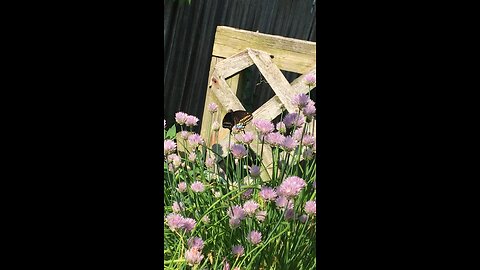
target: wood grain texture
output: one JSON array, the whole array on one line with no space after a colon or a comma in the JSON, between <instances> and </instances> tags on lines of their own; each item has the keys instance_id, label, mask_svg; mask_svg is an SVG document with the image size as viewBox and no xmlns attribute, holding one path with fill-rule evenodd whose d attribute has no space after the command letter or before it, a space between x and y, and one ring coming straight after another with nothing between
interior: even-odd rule
<instances>
[{"instance_id":1,"label":"wood grain texture","mask_svg":"<svg viewBox=\"0 0 480 270\"><path fill-rule=\"evenodd\" d=\"M296 108L291 104L291 99L295 93L290 84L286 79L280 70L272 61L269 55L262 51L251 49L247 49L249 55L272 89L283 104L283 105L290 113L294 112Z\"/></svg>"},{"instance_id":2,"label":"wood grain texture","mask_svg":"<svg viewBox=\"0 0 480 270\"><path fill-rule=\"evenodd\" d=\"M255 63L253 61L246 50L243 51L224 60L219 62L216 66L216 68L218 72L218 74L224 78L228 78L233 75L249 67Z\"/></svg>"},{"instance_id":3,"label":"wood grain texture","mask_svg":"<svg viewBox=\"0 0 480 270\"><path fill-rule=\"evenodd\" d=\"M274 96L269 100L261 106L253 113L254 117L271 120L275 119L279 115L283 112L283 104L278 96ZM305 84L304 80L306 75L311 74L316 75L316 66L314 66L305 74L300 76L291 83L291 88L293 93L309 93L309 88Z\"/></svg>"},{"instance_id":4,"label":"wood grain texture","mask_svg":"<svg viewBox=\"0 0 480 270\"><path fill-rule=\"evenodd\" d=\"M316 43L302 40L254 32L218 25L212 54L215 56L226 58L236 54L248 48L264 51L274 56L273 62L277 65L279 69L303 74L316 63Z\"/></svg>"},{"instance_id":5,"label":"wood grain texture","mask_svg":"<svg viewBox=\"0 0 480 270\"><path fill-rule=\"evenodd\" d=\"M254 118L272 120L284 111L293 112L297 110L291 103L293 96L299 93L308 93L309 89L303 80L307 74L316 74L315 55L310 50L315 47L315 43L275 36L249 32L228 27L218 27L217 32L209 75L209 84L207 90L207 100L204 106L203 120L206 125L202 125L202 135L205 139L212 122L216 120L221 124L223 117L229 109L234 110L246 110L236 95L238 86L239 72L255 64L276 95L269 100L252 113ZM268 145L264 145L262 154L255 146L261 144L256 137L252 145L252 150L258 155L263 155L263 170L261 176L262 180L268 181L272 172L272 150ZM217 142L216 137L214 142L221 146L222 157L227 154L230 133L228 129L220 128ZM276 56L272 61L271 48L281 52L289 62L286 69ZM292 71L303 74L290 84L280 70ZM245 38L244 46L247 40L256 48L242 47L235 45L238 37ZM212 116L207 109L210 102L216 102L220 110ZM310 60L300 65L296 64L299 58L295 55L299 52ZM248 124L244 130L256 134L253 124ZM229 50L222 50L222 39L226 44L230 44ZM239 34L234 38L231 33ZM258 47L268 49L268 51L262 50ZM227 42L223 38L229 38ZM292 58L288 59L287 54ZM316 122L311 123L312 127Z\"/></svg>"}]
</instances>

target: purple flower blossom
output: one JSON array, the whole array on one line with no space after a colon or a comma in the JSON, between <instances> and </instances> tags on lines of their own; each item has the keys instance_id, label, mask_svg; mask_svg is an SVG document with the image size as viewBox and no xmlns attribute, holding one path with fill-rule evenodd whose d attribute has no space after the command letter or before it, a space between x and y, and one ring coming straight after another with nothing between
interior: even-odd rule
<instances>
[{"instance_id":1,"label":"purple flower blossom","mask_svg":"<svg viewBox=\"0 0 480 270\"><path fill-rule=\"evenodd\" d=\"M235 158L240 159L246 156L247 154L247 150L243 145L239 144L233 144L230 148L232 154Z\"/></svg>"},{"instance_id":2,"label":"purple flower blossom","mask_svg":"<svg viewBox=\"0 0 480 270\"><path fill-rule=\"evenodd\" d=\"M316 215L316 202L314 201L307 201L305 205L305 212L310 215Z\"/></svg>"},{"instance_id":3,"label":"purple flower blossom","mask_svg":"<svg viewBox=\"0 0 480 270\"><path fill-rule=\"evenodd\" d=\"M200 264L200 263L204 257L199 250L195 248L191 248L185 252L185 259L187 263L191 266L197 265Z\"/></svg>"},{"instance_id":4,"label":"purple flower blossom","mask_svg":"<svg viewBox=\"0 0 480 270\"><path fill-rule=\"evenodd\" d=\"M277 196L275 189L274 189L270 187L262 187L260 192L259 193L260 197L261 197L266 201L274 201Z\"/></svg>"},{"instance_id":5,"label":"purple flower blossom","mask_svg":"<svg viewBox=\"0 0 480 270\"><path fill-rule=\"evenodd\" d=\"M246 218L244 209L240 206L237 205L232 207L227 210L227 214L230 218L234 218L237 219L242 220Z\"/></svg>"},{"instance_id":6,"label":"purple flower blossom","mask_svg":"<svg viewBox=\"0 0 480 270\"><path fill-rule=\"evenodd\" d=\"M188 247L191 249L195 248L196 249L200 251L203 249L204 245L204 241L199 237L192 237L194 238L190 238L187 242Z\"/></svg>"},{"instance_id":7,"label":"purple flower blossom","mask_svg":"<svg viewBox=\"0 0 480 270\"><path fill-rule=\"evenodd\" d=\"M284 117L283 121L285 124L287 128L294 127L301 127L305 123L305 119L303 116L296 113L289 113Z\"/></svg>"},{"instance_id":8,"label":"purple flower blossom","mask_svg":"<svg viewBox=\"0 0 480 270\"><path fill-rule=\"evenodd\" d=\"M191 115L188 115L185 122L186 126L197 126L197 122L200 120L196 117Z\"/></svg>"},{"instance_id":9,"label":"purple flower blossom","mask_svg":"<svg viewBox=\"0 0 480 270\"><path fill-rule=\"evenodd\" d=\"M196 224L196 221L194 219L190 218L184 218L183 221L182 228L187 232L192 231Z\"/></svg>"},{"instance_id":10,"label":"purple flower blossom","mask_svg":"<svg viewBox=\"0 0 480 270\"><path fill-rule=\"evenodd\" d=\"M182 193L186 191L187 187L187 186L186 182L180 182L178 185L178 191Z\"/></svg>"},{"instance_id":11,"label":"purple flower blossom","mask_svg":"<svg viewBox=\"0 0 480 270\"><path fill-rule=\"evenodd\" d=\"M250 175L252 178L256 178L256 177L260 176L261 172L261 171L260 167L256 165L252 165L250 168Z\"/></svg>"},{"instance_id":12,"label":"purple flower blossom","mask_svg":"<svg viewBox=\"0 0 480 270\"><path fill-rule=\"evenodd\" d=\"M301 178L296 176L292 176L287 178L280 184L280 185L278 189L278 194L285 197L290 198L297 196L300 192L306 185L305 181Z\"/></svg>"},{"instance_id":13,"label":"purple flower blossom","mask_svg":"<svg viewBox=\"0 0 480 270\"><path fill-rule=\"evenodd\" d=\"M252 143L254 139L254 134L251 132L247 132L249 131L245 132L245 134L243 134L243 143L248 144Z\"/></svg>"},{"instance_id":14,"label":"purple flower blossom","mask_svg":"<svg viewBox=\"0 0 480 270\"><path fill-rule=\"evenodd\" d=\"M303 131L304 131L303 127L296 129L293 133L292 137L296 140L300 142L302 140L302 136L304 136Z\"/></svg>"},{"instance_id":15,"label":"purple flower blossom","mask_svg":"<svg viewBox=\"0 0 480 270\"><path fill-rule=\"evenodd\" d=\"M305 80L305 84L309 86L314 86L316 83L316 75L315 75L311 73L309 74L307 74L304 79Z\"/></svg>"},{"instance_id":16,"label":"purple flower blossom","mask_svg":"<svg viewBox=\"0 0 480 270\"><path fill-rule=\"evenodd\" d=\"M184 218L180 215L175 213L171 213L166 216L167 225L169 226L170 230L175 231L183 226L184 222Z\"/></svg>"},{"instance_id":17,"label":"purple flower blossom","mask_svg":"<svg viewBox=\"0 0 480 270\"><path fill-rule=\"evenodd\" d=\"M203 184L204 183L198 182L200 181L196 181L191 184L191 188L193 192L198 192L196 193L202 192L206 189L205 188Z\"/></svg>"},{"instance_id":18,"label":"purple flower blossom","mask_svg":"<svg viewBox=\"0 0 480 270\"><path fill-rule=\"evenodd\" d=\"M225 257L223 261L224 266L222 270L230 270L230 265L226 259Z\"/></svg>"},{"instance_id":19,"label":"purple flower blossom","mask_svg":"<svg viewBox=\"0 0 480 270\"><path fill-rule=\"evenodd\" d=\"M293 200L290 199L290 200L284 196L278 196L275 202L277 207L282 209L285 208L292 208L293 206Z\"/></svg>"},{"instance_id":20,"label":"purple flower blossom","mask_svg":"<svg viewBox=\"0 0 480 270\"><path fill-rule=\"evenodd\" d=\"M243 143L243 134L238 133L240 134L235 134L234 139L237 141L235 142L242 143Z\"/></svg>"},{"instance_id":21,"label":"purple flower blossom","mask_svg":"<svg viewBox=\"0 0 480 270\"><path fill-rule=\"evenodd\" d=\"M244 247L241 245L236 245L232 247L232 254L236 257L242 257L240 256L244 255Z\"/></svg>"},{"instance_id":22,"label":"purple flower blossom","mask_svg":"<svg viewBox=\"0 0 480 270\"><path fill-rule=\"evenodd\" d=\"M258 203L252 200L248 200L250 201L245 202L243 206L243 208L245 212L248 216L253 216L258 208L259 207Z\"/></svg>"},{"instance_id":23,"label":"purple flower blossom","mask_svg":"<svg viewBox=\"0 0 480 270\"><path fill-rule=\"evenodd\" d=\"M275 203L276 201L276 206L280 208L285 208L288 202L287 198L283 196L278 196L278 198L276 198Z\"/></svg>"},{"instance_id":24,"label":"purple flower blossom","mask_svg":"<svg viewBox=\"0 0 480 270\"><path fill-rule=\"evenodd\" d=\"M188 136L188 140L191 146L195 148L196 147L200 145L203 145L204 142L202 137L198 134L196 133L194 133Z\"/></svg>"},{"instance_id":25,"label":"purple flower blossom","mask_svg":"<svg viewBox=\"0 0 480 270\"><path fill-rule=\"evenodd\" d=\"M278 132L273 132L275 133L270 133L265 136L265 142L270 145L275 147L281 145L285 138L285 136L284 136Z\"/></svg>"},{"instance_id":26,"label":"purple flower blossom","mask_svg":"<svg viewBox=\"0 0 480 270\"><path fill-rule=\"evenodd\" d=\"M312 183L312 186L315 190L316 188L316 180Z\"/></svg>"},{"instance_id":27,"label":"purple flower blossom","mask_svg":"<svg viewBox=\"0 0 480 270\"><path fill-rule=\"evenodd\" d=\"M237 134L236 133L235 138L238 142L246 144L250 144L253 141L254 137L253 133L249 132L245 132L245 134Z\"/></svg>"},{"instance_id":28,"label":"purple flower blossom","mask_svg":"<svg viewBox=\"0 0 480 270\"><path fill-rule=\"evenodd\" d=\"M272 121L261 119L253 119L252 122L255 126L257 130L260 134L265 135L274 131L274 125L270 122Z\"/></svg>"},{"instance_id":29,"label":"purple flower blossom","mask_svg":"<svg viewBox=\"0 0 480 270\"><path fill-rule=\"evenodd\" d=\"M278 122L276 125L276 128L279 133L281 134L285 134L286 132L286 127L285 123L281 121L282 122Z\"/></svg>"},{"instance_id":30,"label":"purple flower blossom","mask_svg":"<svg viewBox=\"0 0 480 270\"><path fill-rule=\"evenodd\" d=\"M247 239L251 244L255 245L261 242L262 234L260 232L253 230L247 235Z\"/></svg>"},{"instance_id":31,"label":"purple flower blossom","mask_svg":"<svg viewBox=\"0 0 480 270\"><path fill-rule=\"evenodd\" d=\"M164 140L164 154L165 156L174 152L175 152L176 148L176 143L172 140Z\"/></svg>"},{"instance_id":32,"label":"purple flower blossom","mask_svg":"<svg viewBox=\"0 0 480 270\"><path fill-rule=\"evenodd\" d=\"M292 136L286 136L281 145L283 149L288 152L292 151L298 146L298 142L291 137Z\"/></svg>"},{"instance_id":33,"label":"purple flower blossom","mask_svg":"<svg viewBox=\"0 0 480 270\"><path fill-rule=\"evenodd\" d=\"M285 211L285 215L284 213L285 220L288 220L286 221L293 219L295 215L295 212L293 208L287 208Z\"/></svg>"},{"instance_id":34,"label":"purple flower blossom","mask_svg":"<svg viewBox=\"0 0 480 270\"><path fill-rule=\"evenodd\" d=\"M191 134L187 131L180 131L182 132L178 132L180 133L180 137L185 140L187 140L189 135Z\"/></svg>"},{"instance_id":35,"label":"purple flower blossom","mask_svg":"<svg viewBox=\"0 0 480 270\"><path fill-rule=\"evenodd\" d=\"M256 215L256 219L260 221L261 222L263 222L265 220L267 213L266 211L257 211Z\"/></svg>"},{"instance_id":36,"label":"purple flower blossom","mask_svg":"<svg viewBox=\"0 0 480 270\"><path fill-rule=\"evenodd\" d=\"M249 199L251 196L253 192L253 189L249 189L247 190L242 194L242 198L245 199Z\"/></svg>"},{"instance_id":37,"label":"purple flower blossom","mask_svg":"<svg viewBox=\"0 0 480 270\"><path fill-rule=\"evenodd\" d=\"M300 109L302 109L306 107L310 100L309 96L303 93L295 95L294 95L292 99L292 105L299 108Z\"/></svg>"},{"instance_id":38,"label":"purple flower blossom","mask_svg":"<svg viewBox=\"0 0 480 270\"><path fill-rule=\"evenodd\" d=\"M305 116L306 118L307 116L307 121L314 117L316 113L316 109L314 105L315 103L312 101L307 104L307 105L302 111Z\"/></svg>"},{"instance_id":39,"label":"purple flower blossom","mask_svg":"<svg viewBox=\"0 0 480 270\"><path fill-rule=\"evenodd\" d=\"M210 169L214 167L215 161L215 159L210 157L209 157L207 158L206 159L205 163L208 169L209 167Z\"/></svg>"},{"instance_id":40,"label":"purple flower blossom","mask_svg":"<svg viewBox=\"0 0 480 270\"><path fill-rule=\"evenodd\" d=\"M175 201L174 203L173 201L172 209L174 213L177 213L184 210L184 205L181 201L180 203Z\"/></svg>"},{"instance_id":41,"label":"purple flower blossom","mask_svg":"<svg viewBox=\"0 0 480 270\"><path fill-rule=\"evenodd\" d=\"M208 110L210 113L214 113L217 112L218 108L217 104L215 103L211 103L209 104L208 105Z\"/></svg>"},{"instance_id":42,"label":"purple flower blossom","mask_svg":"<svg viewBox=\"0 0 480 270\"><path fill-rule=\"evenodd\" d=\"M313 145L315 142L315 137L309 134L304 134L303 139L300 139L302 140L302 144L306 146L313 146ZM296 140L299 141L300 141L300 140Z\"/></svg>"},{"instance_id":43,"label":"purple flower blossom","mask_svg":"<svg viewBox=\"0 0 480 270\"><path fill-rule=\"evenodd\" d=\"M184 125L187 119L188 116L189 115L183 112L177 112L175 115L175 119L178 124L183 125Z\"/></svg>"}]
</instances>

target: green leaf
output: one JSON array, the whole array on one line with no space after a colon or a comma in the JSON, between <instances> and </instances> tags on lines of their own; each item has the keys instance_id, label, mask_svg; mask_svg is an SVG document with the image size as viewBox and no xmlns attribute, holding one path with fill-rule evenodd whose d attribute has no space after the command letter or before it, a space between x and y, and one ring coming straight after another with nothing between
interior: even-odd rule
<instances>
[{"instance_id":1,"label":"green leaf","mask_svg":"<svg viewBox=\"0 0 480 270\"><path fill-rule=\"evenodd\" d=\"M174 139L176 134L176 126L174 125L172 125L167 132L166 139Z\"/></svg>"}]
</instances>

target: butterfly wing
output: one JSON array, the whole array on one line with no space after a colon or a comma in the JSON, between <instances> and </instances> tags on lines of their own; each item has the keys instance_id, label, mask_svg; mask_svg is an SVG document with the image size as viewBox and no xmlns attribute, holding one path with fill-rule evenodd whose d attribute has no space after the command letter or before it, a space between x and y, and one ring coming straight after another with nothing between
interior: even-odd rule
<instances>
[{"instance_id":1,"label":"butterfly wing","mask_svg":"<svg viewBox=\"0 0 480 270\"><path fill-rule=\"evenodd\" d=\"M253 118L252 114L246 111L242 110L237 110L239 111L229 111L224 117L222 123L223 128L228 128L226 129L232 130L234 127L238 129L243 130L247 123L251 121Z\"/></svg>"},{"instance_id":2,"label":"butterfly wing","mask_svg":"<svg viewBox=\"0 0 480 270\"><path fill-rule=\"evenodd\" d=\"M234 126L238 129L243 130L246 125L251 121L253 117L251 113L250 113L246 111L241 110L233 112Z\"/></svg>"},{"instance_id":3,"label":"butterfly wing","mask_svg":"<svg viewBox=\"0 0 480 270\"><path fill-rule=\"evenodd\" d=\"M222 121L222 127L231 130L233 128L234 124L233 112L229 111L224 117Z\"/></svg>"}]
</instances>

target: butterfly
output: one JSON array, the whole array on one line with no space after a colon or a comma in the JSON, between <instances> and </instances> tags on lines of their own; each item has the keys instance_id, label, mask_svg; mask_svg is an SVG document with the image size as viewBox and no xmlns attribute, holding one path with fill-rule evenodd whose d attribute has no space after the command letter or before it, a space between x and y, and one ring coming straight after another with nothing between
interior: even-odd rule
<instances>
[{"instance_id":1,"label":"butterfly","mask_svg":"<svg viewBox=\"0 0 480 270\"><path fill-rule=\"evenodd\" d=\"M224 117L222 123L222 127L229 129L231 132L233 128L243 131L245 127L253 118L252 114L246 111L240 110L234 111L230 109L226 115Z\"/></svg>"}]
</instances>

